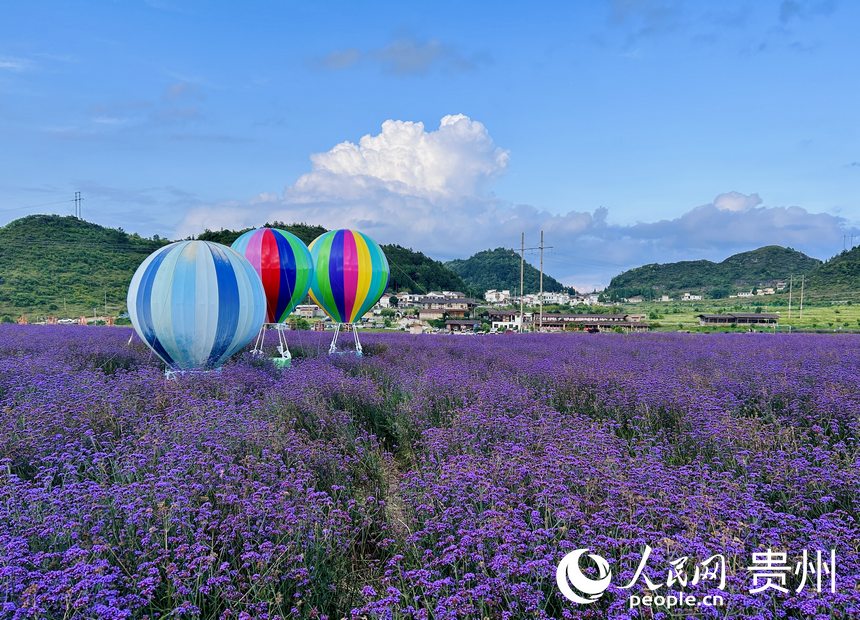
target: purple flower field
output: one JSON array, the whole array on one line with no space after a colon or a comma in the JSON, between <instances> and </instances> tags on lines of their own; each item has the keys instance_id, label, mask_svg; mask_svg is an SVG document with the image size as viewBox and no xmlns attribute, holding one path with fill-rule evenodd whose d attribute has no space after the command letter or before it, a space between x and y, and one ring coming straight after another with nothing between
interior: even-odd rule
<instances>
[{"instance_id":1,"label":"purple flower field","mask_svg":"<svg viewBox=\"0 0 860 620\"><path fill-rule=\"evenodd\" d=\"M160 363L126 328L4 326L0 326L0 618L701 618L860 618L860 447L860 338L849 336L722 334L449 336L363 335L366 357L326 356L330 333L289 333L294 367L281 371L245 353L219 371L165 380ZM726 581L662 587L660 593L723 594L723 607L629 609L630 594L649 594L643 577L627 590L648 544L652 549L644 575L662 586L672 561L688 555L687 570L714 553L726 556ZM771 589L751 594L753 552L785 551L793 571L804 550L836 553L836 591L816 591L810 577L799 593L800 574L787 574L786 593ZM556 586L556 566L565 554L583 547L607 559L613 576L606 594L589 605L568 601Z\"/></svg>"}]
</instances>

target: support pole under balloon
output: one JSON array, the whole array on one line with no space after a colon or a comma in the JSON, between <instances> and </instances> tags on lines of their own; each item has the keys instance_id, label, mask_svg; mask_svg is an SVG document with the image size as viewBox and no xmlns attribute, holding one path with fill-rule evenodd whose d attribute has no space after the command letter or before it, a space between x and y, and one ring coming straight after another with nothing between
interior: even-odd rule
<instances>
[{"instance_id":1,"label":"support pole under balloon","mask_svg":"<svg viewBox=\"0 0 860 620\"><path fill-rule=\"evenodd\" d=\"M264 353L263 349L266 331L273 328L278 333L278 344L277 349L281 359L287 360L291 360L291 354L288 348L285 332L289 327L283 323L264 323L261 327L256 339L254 347L251 352L256 355L261 355Z\"/></svg>"},{"instance_id":2,"label":"support pole under balloon","mask_svg":"<svg viewBox=\"0 0 860 620\"><path fill-rule=\"evenodd\" d=\"M347 331L351 331L354 339L355 353L358 356L363 356L363 349L359 339L357 328L355 324L346 324L336 323L335 325L333 337L329 349L329 354L333 354L337 352L337 342L341 329L341 325L343 325Z\"/></svg>"}]
</instances>

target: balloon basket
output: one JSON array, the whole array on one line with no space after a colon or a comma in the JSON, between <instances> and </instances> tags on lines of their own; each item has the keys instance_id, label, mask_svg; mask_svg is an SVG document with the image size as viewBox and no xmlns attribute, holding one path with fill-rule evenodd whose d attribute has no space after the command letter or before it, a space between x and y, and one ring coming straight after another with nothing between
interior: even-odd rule
<instances>
[{"instance_id":1,"label":"balloon basket","mask_svg":"<svg viewBox=\"0 0 860 620\"><path fill-rule=\"evenodd\" d=\"M291 367L291 361L292 361L290 357L272 357L271 360L274 366L279 369L286 369Z\"/></svg>"},{"instance_id":2,"label":"balloon basket","mask_svg":"<svg viewBox=\"0 0 860 620\"><path fill-rule=\"evenodd\" d=\"M356 325L354 324L344 324L338 323L335 325L334 334L329 349L329 354L353 354L359 357L363 357L363 350L359 338ZM352 332L354 341L355 348L354 351L338 351L337 346L338 338L340 334L342 325L346 332Z\"/></svg>"},{"instance_id":3,"label":"balloon basket","mask_svg":"<svg viewBox=\"0 0 860 620\"><path fill-rule=\"evenodd\" d=\"M280 368L286 368L290 366L291 355L289 350L284 332L289 329L287 325L283 323L264 323L261 327L251 354L260 355L264 353L264 344L266 331L272 329L276 331L278 335L278 344L276 348L281 357L272 357L273 361L280 360L275 362L275 365Z\"/></svg>"}]
</instances>

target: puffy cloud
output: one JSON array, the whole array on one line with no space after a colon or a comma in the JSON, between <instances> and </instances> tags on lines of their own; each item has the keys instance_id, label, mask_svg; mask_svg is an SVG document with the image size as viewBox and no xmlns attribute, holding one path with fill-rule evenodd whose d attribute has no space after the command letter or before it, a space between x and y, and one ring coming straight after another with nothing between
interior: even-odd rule
<instances>
[{"instance_id":1,"label":"puffy cloud","mask_svg":"<svg viewBox=\"0 0 860 620\"><path fill-rule=\"evenodd\" d=\"M747 195L734 191L726 193L720 194L715 198L713 204L717 209L722 211L739 212L747 211L761 204L762 200L757 193Z\"/></svg>"},{"instance_id":2,"label":"puffy cloud","mask_svg":"<svg viewBox=\"0 0 860 620\"><path fill-rule=\"evenodd\" d=\"M427 130L421 122L386 120L379 134L363 136L357 143L344 142L311 157L311 170L279 194L263 193L245 203L235 202L191 208L178 231L178 237L195 234L206 228L240 228L275 221L315 223L329 228L358 227L383 243L398 243L419 249L439 259L461 258L482 249L502 246L517 247L522 231L532 246L543 228L553 249L544 257L548 272L565 282L581 286L604 285L621 270L646 263L701 258L720 260L733 253L771 244L788 245L822 258L839 248L843 233L854 231L843 218L827 213L812 213L798 206L764 206L759 194L732 191L718 195L712 202L695 207L672 219L631 224L611 223L607 209L559 213L499 199L486 192L488 183L507 168L509 153L497 146L484 125L463 115L444 116L437 129Z\"/></svg>"},{"instance_id":3,"label":"puffy cloud","mask_svg":"<svg viewBox=\"0 0 860 620\"><path fill-rule=\"evenodd\" d=\"M382 188L396 194L422 196L460 196L476 194L489 179L503 171L508 163L508 152L496 146L484 125L461 114L444 116L437 130L427 132L422 122L386 120L379 135L364 135L357 144L344 141L327 152L311 155L312 171L302 176L288 192L294 198L333 196L352 196Z\"/></svg>"}]
</instances>

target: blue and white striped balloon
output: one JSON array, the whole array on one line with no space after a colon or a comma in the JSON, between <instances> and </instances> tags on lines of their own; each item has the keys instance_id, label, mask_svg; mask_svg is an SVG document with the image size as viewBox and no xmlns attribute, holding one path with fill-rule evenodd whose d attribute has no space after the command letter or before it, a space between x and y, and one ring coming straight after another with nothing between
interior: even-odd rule
<instances>
[{"instance_id":1,"label":"blue and white striped balloon","mask_svg":"<svg viewBox=\"0 0 860 620\"><path fill-rule=\"evenodd\" d=\"M138 335L171 369L217 368L254 338L266 317L266 298L259 276L247 260L232 249L217 243L193 240L176 242L159 249L144 260L133 276L127 298L130 319Z\"/></svg>"}]
</instances>

